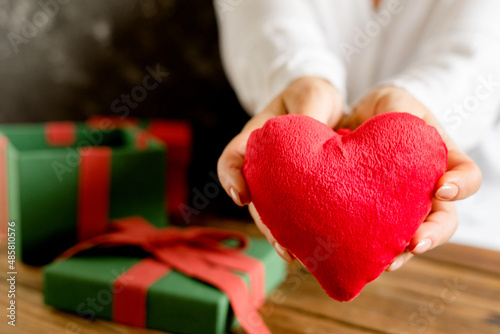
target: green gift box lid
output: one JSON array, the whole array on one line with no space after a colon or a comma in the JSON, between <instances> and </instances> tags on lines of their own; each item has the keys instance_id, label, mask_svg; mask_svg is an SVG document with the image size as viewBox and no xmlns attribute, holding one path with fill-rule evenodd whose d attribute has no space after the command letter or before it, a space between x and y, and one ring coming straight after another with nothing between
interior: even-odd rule
<instances>
[{"instance_id":1,"label":"green gift box lid","mask_svg":"<svg viewBox=\"0 0 500 334\"><path fill-rule=\"evenodd\" d=\"M116 278L141 261L144 257L132 256L130 249L116 248L95 250L94 254L74 257L46 266L44 272L44 287L45 303L58 309L75 313L90 320L96 317L112 320L113 284ZM176 271L171 271L151 285L147 292L146 327L174 333L191 334L197 333L212 334L222 334L227 332L232 325L236 324L228 298L224 293L212 286ZM265 239L250 238L249 247L245 249L244 253L261 261L265 269L265 291L267 295L282 283L286 273L286 264L276 253L271 245ZM247 274L238 273L248 283Z\"/></svg>"},{"instance_id":2,"label":"green gift box lid","mask_svg":"<svg viewBox=\"0 0 500 334\"><path fill-rule=\"evenodd\" d=\"M135 127L124 129L99 129L91 128L82 123L58 122L37 124L5 125L0 127L0 142L4 143L3 158L0 151L0 173L3 165L6 176L0 175L0 188L4 182L7 195L0 193L0 202L7 199L7 203L0 205L0 234L6 233L6 220L16 222L16 249L21 260L30 264L41 265L49 262L66 249L78 242L78 207L80 163L81 157L79 153L82 148L107 147L111 149L111 160L109 174L109 204L107 208L109 219L119 218L134 215L142 216L158 227L166 226L165 197L165 184L166 148L162 143L148 137L141 148L138 144L144 131ZM67 145L49 143L47 132L47 124L63 124L72 129L72 142ZM88 208L88 216L93 214L92 208Z\"/></svg>"}]
</instances>

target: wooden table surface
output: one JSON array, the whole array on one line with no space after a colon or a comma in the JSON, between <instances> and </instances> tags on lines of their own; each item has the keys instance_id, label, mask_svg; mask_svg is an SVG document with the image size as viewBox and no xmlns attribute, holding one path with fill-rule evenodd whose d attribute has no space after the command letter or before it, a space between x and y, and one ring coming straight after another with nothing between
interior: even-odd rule
<instances>
[{"instance_id":1,"label":"wooden table surface","mask_svg":"<svg viewBox=\"0 0 500 334\"><path fill-rule=\"evenodd\" d=\"M446 244L424 255L415 257L398 271L391 273L383 273L379 279L367 285L358 298L351 302L342 303L329 299L312 275L295 263L290 267L287 280L270 297L260 311L272 333L309 333L314 334L329 333L353 333L442 334L453 334L500 333L500 253L492 251L452 244ZM132 328L101 320L88 322L83 318L45 306L43 302L41 269L28 266L18 263L16 295L17 315L15 328L7 325L6 311L8 286L5 277L7 271L7 258L2 245L0 268L2 279L0 285L0 307L2 314L0 325L0 333L38 334L109 333L146 334L161 333L157 331ZM259 235L254 225L235 221L209 220L201 224L241 230L251 235Z\"/></svg>"}]
</instances>

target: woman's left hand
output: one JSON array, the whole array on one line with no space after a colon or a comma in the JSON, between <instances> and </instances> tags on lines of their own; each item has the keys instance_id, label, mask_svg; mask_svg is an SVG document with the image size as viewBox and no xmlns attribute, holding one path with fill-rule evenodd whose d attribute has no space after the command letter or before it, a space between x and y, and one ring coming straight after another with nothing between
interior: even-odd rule
<instances>
[{"instance_id":1,"label":"woman's left hand","mask_svg":"<svg viewBox=\"0 0 500 334\"><path fill-rule=\"evenodd\" d=\"M434 126L440 134L448 149L448 164L446 173L439 179L436 185L430 214L426 218L411 240L407 250L398 256L386 270L393 271L399 268L415 254L421 254L449 240L458 226L458 219L453 201L466 198L475 193L480 187L482 175L480 169L469 157L459 150L457 146L446 133L432 113L419 101L403 88L391 86L383 86L374 90L364 97L353 109L352 115L343 122L342 127L355 128L371 117L386 112L404 112L412 114L422 119L428 124Z\"/></svg>"}]
</instances>

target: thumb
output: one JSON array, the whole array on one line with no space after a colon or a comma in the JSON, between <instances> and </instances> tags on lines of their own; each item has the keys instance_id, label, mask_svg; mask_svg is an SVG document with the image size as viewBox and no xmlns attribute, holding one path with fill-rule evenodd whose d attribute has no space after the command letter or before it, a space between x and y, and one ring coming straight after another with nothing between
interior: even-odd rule
<instances>
[{"instance_id":1,"label":"thumb","mask_svg":"<svg viewBox=\"0 0 500 334\"><path fill-rule=\"evenodd\" d=\"M248 204L251 200L250 192L242 171L247 142L251 133L256 129L260 128L268 120L273 117L284 113L283 106L280 99L276 97L266 109L256 116L249 120L243 129L225 148L218 161L217 168L219 179L224 189L237 205L242 206Z\"/></svg>"},{"instance_id":2,"label":"thumb","mask_svg":"<svg viewBox=\"0 0 500 334\"><path fill-rule=\"evenodd\" d=\"M248 134L244 133L241 133L233 139L227 146L219 158L217 168L218 176L222 186L227 193L237 205L242 206L248 204L250 201L250 194L242 170L244 159L244 153L246 142L248 139Z\"/></svg>"},{"instance_id":3,"label":"thumb","mask_svg":"<svg viewBox=\"0 0 500 334\"><path fill-rule=\"evenodd\" d=\"M339 93L331 84L324 80L320 79L310 84L300 86L296 91L293 86L283 94L283 101L285 109L288 113L305 115L313 118L332 127L339 122L342 115L342 99Z\"/></svg>"},{"instance_id":4,"label":"thumb","mask_svg":"<svg viewBox=\"0 0 500 334\"><path fill-rule=\"evenodd\" d=\"M377 105L376 100L371 95L364 98L357 103L352 109L351 114L347 118L342 121L341 127L349 128L349 129L353 130L360 126L363 122L370 118L376 113L376 108L381 113L381 108Z\"/></svg>"}]
</instances>

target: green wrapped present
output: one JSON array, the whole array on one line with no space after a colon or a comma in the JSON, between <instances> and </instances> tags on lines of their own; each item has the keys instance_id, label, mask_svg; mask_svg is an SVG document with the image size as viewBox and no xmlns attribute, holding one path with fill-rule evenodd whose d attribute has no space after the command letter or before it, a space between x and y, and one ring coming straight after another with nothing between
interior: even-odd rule
<instances>
[{"instance_id":1,"label":"green wrapped present","mask_svg":"<svg viewBox=\"0 0 500 334\"><path fill-rule=\"evenodd\" d=\"M285 276L286 264L276 253L271 245L264 239L248 238L238 232L202 227L156 229L140 218L134 217L120 220L111 226L113 231L77 245L63 255L63 261L57 261L44 268L44 292L46 304L91 319L98 317L129 325L156 329L174 333L222 334L227 332L236 319L248 334L264 334L269 332L257 312L268 294L282 282Z\"/></svg>"},{"instance_id":2,"label":"green wrapped present","mask_svg":"<svg viewBox=\"0 0 500 334\"><path fill-rule=\"evenodd\" d=\"M143 129L162 142L168 147L167 158L168 164L166 174L166 188L167 196L166 207L170 215L174 215L180 217L186 215L187 204L189 199L188 169L191 159L193 140L193 131L190 124L185 121L178 120L158 119L149 119L125 118L109 116L93 116L87 120L87 124L91 127L98 128L103 127L103 125L110 124L118 128L124 128L132 126L137 126Z\"/></svg>"},{"instance_id":3,"label":"green wrapped present","mask_svg":"<svg viewBox=\"0 0 500 334\"><path fill-rule=\"evenodd\" d=\"M7 231L7 222L15 222L17 255L26 263L39 265L48 263L65 250L78 242L92 237L105 231L110 219L136 215L142 216L158 226L166 226L165 197L165 146L137 127L111 130L90 128L86 124L67 122L55 123L0 126L0 235Z\"/></svg>"}]
</instances>

